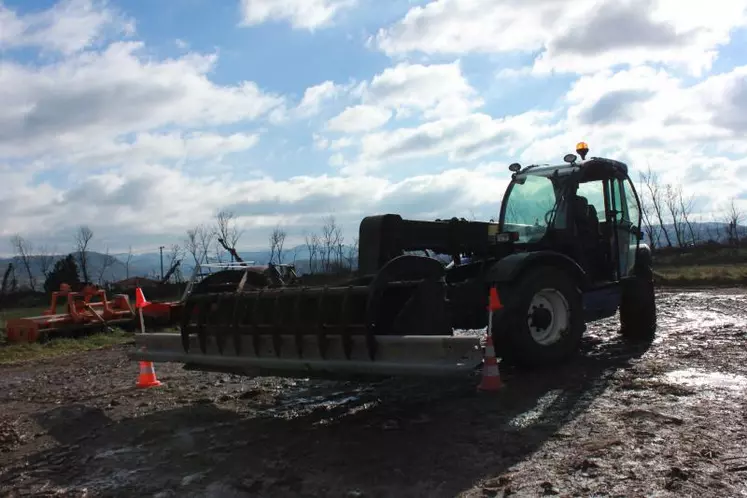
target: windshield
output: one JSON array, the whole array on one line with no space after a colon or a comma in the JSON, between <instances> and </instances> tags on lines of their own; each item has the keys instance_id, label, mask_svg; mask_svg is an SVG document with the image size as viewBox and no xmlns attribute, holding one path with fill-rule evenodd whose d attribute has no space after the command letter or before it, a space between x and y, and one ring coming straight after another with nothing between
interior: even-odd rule
<instances>
[{"instance_id":1,"label":"windshield","mask_svg":"<svg viewBox=\"0 0 747 498\"><path fill-rule=\"evenodd\" d=\"M529 175L523 180L517 180L509 191L504 213L503 231L519 232L519 242L535 242L543 237L547 229L547 220L551 219L551 212L556 202L555 190L550 179L544 176Z\"/></svg>"}]
</instances>

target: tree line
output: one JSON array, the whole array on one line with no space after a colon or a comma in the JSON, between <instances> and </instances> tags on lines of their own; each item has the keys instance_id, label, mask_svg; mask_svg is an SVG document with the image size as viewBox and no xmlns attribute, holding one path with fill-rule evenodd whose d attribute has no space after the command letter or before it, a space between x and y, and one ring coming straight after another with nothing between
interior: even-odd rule
<instances>
[{"instance_id":1,"label":"tree line","mask_svg":"<svg viewBox=\"0 0 747 498\"><path fill-rule=\"evenodd\" d=\"M747 235L742 225L747 221L744 211L738 207L735 199L730 200L719 213L712 213L709 221L694 215L695 199L694 194L686 195L682 186L669 183L663 184L649 166L647 170L639 174L639 184L637 189L641 204L641 224L647 239L653 250L665 247L669 248L695 246L705 243L724 243L739 248ZM705 234L695 226L699 223L705 223Z\"/></svg>"},{"instance_id":2,"label":"tree line","mask_svg":"<svg viewBox=\"0 0 747 498\"><path fill-rule=\"evenodd\" d=\"M95 233L88 225L80 225L72 237L73 250L66 255L49 246L35 246L31 240L17 233L10 240L14 257L3 273L0 282L0 292L11 293L24 286L33 292L56 290L63 281L72 285L90 283L105 287L107 271L121 263L125 279L130 279L134 254L131 246L121 260L112 256L108 247L94 262L91 257L91 248ZM211 223L199 224L187 230L182 242L159 248L163 251L164 280L176 283L184 282L181 263L187 257L194 266L216 263L235 262L241 260L237 248L245 230L240 229L238 217L232 211L220 210ZM277 224L268 236L269 259L260 263L287 264L297 264L300 253L305 249L308 254L308 273L321 273L351 270L355 267L357 259L357 237L347 243L342 229L333 215L322 219L321 232L304 233L304 242L289 250L285 246L288 235L287 229ZM144 275L136 275L156 280L161 278L160 272L154 269ZM23 286L19 285L19 275L25 281Z\"/></svg>"},{"instance_id":3,"label":"tree line","mask_svg":"<svg viewBox=\"0 0 747 498\"><path fill-rule=\"evenodd\" d=\"M286 264L298 265L298 257L304 248L308 254L308 273L322 273L343 271L352 269L356 266L358 241L357 237L347 243L341 227L334 216L323 217L321 232L304 232L304 243L295 246L290 250L285 247L288 231L278 223L268 236L269 259L265 262L279 265ZM223 210L217 213L213 224L200 224L188 230L185 242L185 249L195 266L213 263L237 262L240 258L236 249L243 234L234 212Z\"/></svg>"}]
</instances>

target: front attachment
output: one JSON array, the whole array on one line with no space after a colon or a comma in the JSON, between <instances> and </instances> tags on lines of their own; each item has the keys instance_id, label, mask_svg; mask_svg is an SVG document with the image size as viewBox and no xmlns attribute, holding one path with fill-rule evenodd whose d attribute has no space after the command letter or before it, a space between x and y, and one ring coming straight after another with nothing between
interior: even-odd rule
<instances>
[{"instance_id":1,"label":"front attachment","mask_svg":"<svg viewBox=\"0 0 747 498\"><path fill-rule=\"evenodd\" d=\"M308 338L313 336L320 359L326 359L330 337L337 337L346 359L351 359L356 336L362 339L369 360L376 360L378 335L451 335L451 329L446 307L444 269L438 261L418 256L405 255L391 260L373 278L365 277L334 285L318 287L263 287L247 286L244 279L237 276L212 277L212 281L239 282L235 291L214 292L215 284L198 286L185 302L181 325L182 347L187 354L193 350L192 337L196 337L199 351L206 355L208 340L214 340L219 354L267 356L280 357L282 348L290 341L297 357L301 359L306 357ZM269 340L270 350L266 351L261 346L263 340ZM232 346L231 353L226 349L229 342Z\"/></svg>"},{"instance_id":2,"label":"front attachment","mask_svg":"<svg viewBox=\"0 0 747 498\"><path fill-rule=\"evenodd\" d=\"M452 338L451 320L448 314L443 264L433 259L419 256L404 255L391 260L375 275L321 287L260 287L248 284L234 272L231 276L211 276L211 283L197 286L185 301L182 316L180 353L171 350L177 337L142 338L148 350L147 357L155 361L173 361L218 366L280 368L346 371L350 369L363 372L394 371L397 364L405 370L471 369L480 362L479 349L471 338ZM224 285L234 285L235 290L229 292ZM478 356L472 358L473 346Z\"/></svg>"}]
</instances>

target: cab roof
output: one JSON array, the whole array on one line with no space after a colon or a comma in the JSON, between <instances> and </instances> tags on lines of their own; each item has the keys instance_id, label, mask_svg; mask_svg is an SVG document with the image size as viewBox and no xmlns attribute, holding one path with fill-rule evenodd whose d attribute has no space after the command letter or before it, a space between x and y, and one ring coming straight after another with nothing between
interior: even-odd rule
<instances>
[{"instance_id":1,"label":"cab roof","mask_svg":"<svg viewBox=\"0 0 747 498\"><path fill-rule=\"evenodd\" d=\"M530 165L523 168L511 175L513 179L524 179L528 176L541 176L545 177L569 175L575 173L581 173L582 181L588 181L601 180L607 178L613 178L624 179L628 177L628 168L627 164L617 160L606 158L594 157L585 160L555 165Z\"/></svg>"}]
</instances>

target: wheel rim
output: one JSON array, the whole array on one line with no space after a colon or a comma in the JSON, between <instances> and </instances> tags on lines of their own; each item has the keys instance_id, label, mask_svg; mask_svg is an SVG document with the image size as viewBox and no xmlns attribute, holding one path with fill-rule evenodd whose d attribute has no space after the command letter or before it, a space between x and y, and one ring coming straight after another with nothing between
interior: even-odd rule
<instances>
[{"instance_id":1,"label":"wheel rim","mask_svg":"<svg viewBox=\"0 0 747 498\"><path fill-rule=\"evenodd\" d=\"M570 308L567 301L561 292L555 289L542 289L534 295L527 311L527 325L534 341L545 346L553 344L559 340L567 329L570 321Z\"/></svg>"}]
</instances>

